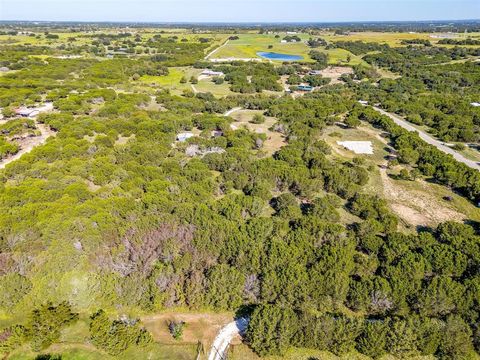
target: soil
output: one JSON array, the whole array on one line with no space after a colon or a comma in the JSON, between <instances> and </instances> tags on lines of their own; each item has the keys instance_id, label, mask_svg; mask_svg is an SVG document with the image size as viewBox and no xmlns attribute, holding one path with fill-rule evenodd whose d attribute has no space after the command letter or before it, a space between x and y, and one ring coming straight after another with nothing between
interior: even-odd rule
<instances>
[{"instance_id":1,"label":"soil","mask_svg":"<svg viewBox=\"0 0 480 360\"><path fill-rule=\"evenodd\" d=\"M176 344L179 342L173 338L169 331L168 327L169 321L184 321L185 325L182 338L182 343L190 343L195 344L199 341L204 344L205 348L208 349L220 330L227 324L233 321L233 314L223 313L182 313L168 312L156 315L143 317L141 320L146 329L153 335L155 341L165 344Z\"/></svg>"},{"instance_id":2,"label":"soil","mask_svg":"<svg viewBox=\"0 0 480 360\"><path fill-rule=\"evenodd\" d=\"M454 220L457 221L463 221L466 216L448 207L431 195L427 183L422 180L415 180L423 187L422 191L408 189L393 181L388 175L385 168L380 170L384 191L384 196L388 201L393 211L408 224L415 226L422 226L426 225L433 226L442 222Z\"/></svg>"}]
</instances>

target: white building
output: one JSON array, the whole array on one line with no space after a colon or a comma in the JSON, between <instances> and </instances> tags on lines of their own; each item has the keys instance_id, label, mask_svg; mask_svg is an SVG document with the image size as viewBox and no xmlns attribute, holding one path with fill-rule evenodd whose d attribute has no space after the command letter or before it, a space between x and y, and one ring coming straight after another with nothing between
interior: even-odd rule
<instances>
[{"instance_id":1,"label":"white building","mask_svg":"<svg viewBox=\"0 0 480 360\"><path fill-rule=\"evenodd\" d=\"M224 74L223 72L210 70L211 69L205 69L201 74L201 75L208 76L223 76Z\"/></svg>"},{"instance_id":2,"label":"white building","mask_svg":"<svg viewBox=\"0 0 480 360\"><path fill-rule=\"evenodd\" d=\"M185 142L188 139L194 136L194 134L190 132L183 132L185 133L181 133L177 134L177 138L176 136L177 141L181 142Z\"/></svg>"}]
</instances>

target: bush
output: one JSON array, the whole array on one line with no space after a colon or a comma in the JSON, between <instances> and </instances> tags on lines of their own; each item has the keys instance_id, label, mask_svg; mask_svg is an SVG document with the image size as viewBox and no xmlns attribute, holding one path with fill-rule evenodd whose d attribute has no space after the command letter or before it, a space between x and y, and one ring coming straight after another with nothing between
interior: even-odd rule
<instances>
[{"instance_id":1,"label":"bush","mask_svg":"<svg viewBox=\"0 0 480 360\"><path fill-rule=\"evenodd\" d=\"M168 326L170 333L175 340L181 340L183 335L183 331L185 326L185 322L181 321L178 322L174 321L170 321L168 325Z\"/></svg>"},{"instance_id":2,"label":"bush","mask_svg":"<svg viewBox=\"0 0 480 360\"><path fill-rule=\"evenodd\" d=\"M251 122L251 123L256 124L263 124L265 121L265 117L261 114L255 114L252 119Z\"/></svg>"}]
</instances>

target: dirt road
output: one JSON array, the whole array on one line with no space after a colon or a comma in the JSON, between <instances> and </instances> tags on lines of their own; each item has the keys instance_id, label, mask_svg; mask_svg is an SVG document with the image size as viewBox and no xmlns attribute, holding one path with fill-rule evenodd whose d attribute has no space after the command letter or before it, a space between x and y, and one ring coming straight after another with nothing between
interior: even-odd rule
<instances>
[{"instance_id":1,"label":"dirt road","mask_svg":"<svg viewBox=\"0 0 480 360\"><path fill-rule=\"evenodd\" d=\"M205 56L204 60L207 60L214 54L223 47L227 45L229 41L230 40L226 40L226 42L217 48L215 49Z\"/></svg>"},{"instance_id":2,"label":"dirt road","mask_svg":"<svg viewBox=\"0 0 480 360\"><path fill-rule=\"evenodd\" d=\"M4 159L0 161L0 169L3 169L7 165L14 161L18 160L21 156L33 150L33 148L42 144L51 136L55 136L56 133L47 127L46 125L37 123L36 125L38 130L40 131L40 135L33 137L27 139L22 145L20 151L16 154L10 157Z\"/></svg>"},{"instance_id":3,"label":"dirt road","mask_svg":"<svg viewBox=\"0 0 480 360\"><path fill-rule=\"evenodd\" d=\"M235 337L244 335L247 328L249 322L249 318L240 318L230 323L223 328L222 329L217 336L214 341L209 355L208 360L225 360L226 358L227 350L233 338Z\"/></svg>"},{"instance_id":4,"label":"dirt road","mask_svg":"<svg viewBox=\"0 0 480 360\"><path fill-rule=\"evenodd\" d=\"M416 131L419 135L421 139L430 144L434 146L438 149L443 152L451 155L458 161L463 163L473 169L480 170L480 165L476 161L470 160L466 158L461 154L428 134L416 128L411 124L399 116L385 111L377 107L371 107L378 112L391 118L395 123L408 131Z\"/></svg>"},{"instance_id":5,"label":"dirt road","mask_svg":"<svg viewBox=\"0 0 480 360\"><path fill-rule=\"evenodd\" d=\"M228 117L226 116L230 116L233 113L237 111L242 110L242 108L240 107L237 107L233 108L224 113L223 116Z\"/></svg>"}]
</instances>

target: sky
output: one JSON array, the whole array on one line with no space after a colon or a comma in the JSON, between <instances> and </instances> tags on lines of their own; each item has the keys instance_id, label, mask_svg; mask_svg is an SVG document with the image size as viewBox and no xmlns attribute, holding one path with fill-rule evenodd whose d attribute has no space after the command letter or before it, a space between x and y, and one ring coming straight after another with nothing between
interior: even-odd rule
<instances>
[{"instance_id":1,"label":"sky","mask_svg":"<svg viewBox=\"0 0 480 360\"><path fill-rule=\"evenodd\" d=\"M480 0L0 0L0 20L76 21L120 21L143 22L329 22L352 21L388 21L480 19Z\"/></svg>"}]
</instances>

